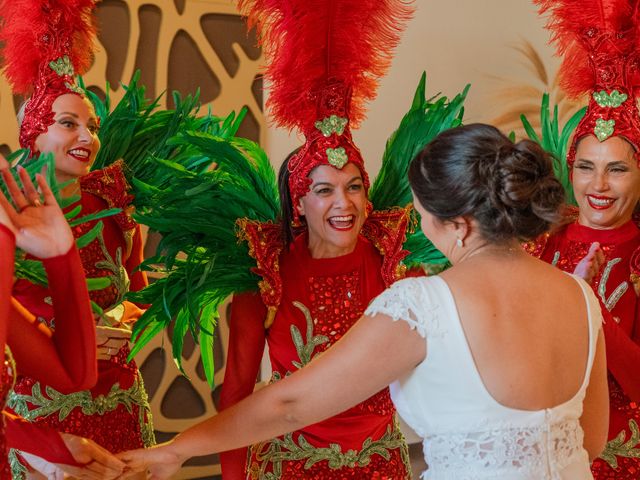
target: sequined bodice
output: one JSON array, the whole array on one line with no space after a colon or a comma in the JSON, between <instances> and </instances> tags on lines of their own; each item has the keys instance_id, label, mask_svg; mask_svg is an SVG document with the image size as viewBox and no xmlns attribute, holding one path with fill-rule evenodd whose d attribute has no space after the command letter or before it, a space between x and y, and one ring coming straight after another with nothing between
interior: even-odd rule
<instances>
[{"instance_id":1,"label":"sequined bodice","mask_svg":"<svg viewBox=\"0 0 640 480\"><path fill-rule=\"evenodd\" d=\"M109 279L110 283L105 288L89 291L90 299L103 309L108 310L121 301L123 296L129 290L129 278L124 264L126 251L124 238L119 242L113 242L117 239L117 235L100 236L79 250L83 267L86 277L95 279L102 278ZM96 222L88 222L73 227L74 238L79 238L90 231L94 227ZM122 236L113 219L107 218L102 220L105 225L107 231L113 231Z\"/></svg>"},{"instance_id":2,"label":"sequined bodice","mask_svg":"<svg viewBox=\"0 0 640 480\"><path fill-rule=\"evenodd\" d=\"M370 301L385 288L380 273L381 258L373 246L364 240L355 253L336 259L311 259L303 243L296 247L304 247L305 251L297 251L283 261L283 299L274 323L267 336L275 378L281 378L306 364L315 356L327 349L347 332L363 314ZM349 410L346 415L368 413L384 416L393 414L394 410L387 388L374 396Z\"/></svg>"},{"instance_id":3,"label":"sequined bodice","mask_svg":"<svg viewBox=\"0 0 640 480\"><path fill-rule=\"evenodd\" d=\"M371 299L385 289L381 273L382 261L380 254L368 240L361 239L353 253L338 258L314 259L310 257L304 239L298 238L289 252L283 256L280 266L283 283L283 296L273 324L266 333L273 374L272 381L276 381L304 366L338 340L358 321ZM334 478L346 479L383 478L405 479L411 477L406 444L395 419L395 409L391 401L389 389L385 388L360 404L331 418L275 439L252 446L250 454L249 478L297 479L304 478L319 480Z\"/></svg>"},{"instance_id":4,"label":"sequined bodice","mask_svg":"<svg viewBox=\"0 0 640 480\"><path fill-rule=\"evenodd\" d=\"M605 257L605 262L593 281L593 287L602 304L623 326L630 325L635 316L637 297L636 291L640 289L639 279L631 273L631 263L634 252L640 245L640 232L634 223L630 222L623 226L612 230L594 230L576 223L568 225L564 230L543 240L539 253L540 258L569 273L573 272L576 266L587 254L591 245L595 241L599 242Z\"/></svg>"}]
</instances>

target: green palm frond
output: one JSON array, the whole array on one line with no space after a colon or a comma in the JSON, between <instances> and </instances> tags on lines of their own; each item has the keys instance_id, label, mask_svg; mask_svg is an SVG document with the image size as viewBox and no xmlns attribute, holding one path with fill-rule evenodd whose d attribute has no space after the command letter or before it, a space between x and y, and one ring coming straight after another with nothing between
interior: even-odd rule
<instances>
[{"instance_id":1,"label":"green palm frond","mask_svg":"<svg viewBox=\"0 0 640 480\"><path fill-rule=\"evenodd\" d=\"M441 132L461 125L464 112L464 104L470 85L466 86L463 91L450 100L446 97L439 95L426 99L426 74L423 73L415 93L410 109L404 116L398 128L388 140L383 157L381 169L370 190L370 198L375 210L382 210L397 206L406 206L413 200L408 180L408 169L413 158L432 140ZM447 260L424 235L418 228L415 232L409 233L404 248L411 252L404 263L409 267L425 264L446 265ZM417 217L414 225L420 225Z\"/></svg>"},{"instance_id":2,"label":"green palm frond","mask_svg":"<svg viewBox=\"0 0 640 480\"><path fill-rule=\"evenodd\" d=\"M553 115L551 115L549 101L549 94L545 93L542 97L540 112L540 133L536 132L531 123L525 115L521 115L521 120L526 133L530 139L536 142L546 151L552 155L554 172L556 176L565 188L567 203L572 205L576 205L570 178L569 168L566 159L569 142L575 129L583 117L586 111L586 107L584 107L573 114L561 129L559 123L558 104L553 107Z\"/></svg>"},{"instance_id":3,"label":"green palm frond","mask_svg":"<svg viewBox=\"0 0 640 480\"><path fill-rule=\"evenodd\" d=\"M213 381L213 357L207 345L211 345L219 307L233 292L256 291L259 278L251 271L257 264L250 258L247 243L239 243L235 235L237 219L245 217L261 221L275 221L279 213L279 200L275 173L264 151L254 142L229 135L235 128L235 116L231 115L210 128L209 132L197 131L182 132L170 141L174 154L171 160L156 159L157 178L171 178L169 183L151 184L133 179L138 209L134 217L139 222L162 234L157 255L140 266L143 270L161 272L164 276L142 291L127 295L130 300L152 304L134 327L134 355L155 335L169 326L173 326L172 351L175 362L181 370L184 336L190 333L196 342L205 342L201 349L204 370L210 385ZM204 168L212 163L217 164L215 169Z\"/></svg>"}]
</instances>

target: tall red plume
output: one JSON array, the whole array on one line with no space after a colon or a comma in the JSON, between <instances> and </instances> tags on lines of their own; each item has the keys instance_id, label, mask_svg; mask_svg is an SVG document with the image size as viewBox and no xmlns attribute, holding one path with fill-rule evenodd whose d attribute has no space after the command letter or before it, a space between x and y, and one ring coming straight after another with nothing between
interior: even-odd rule
<instances>
[{"instance_id":1,"label":"tall red plume","mask_svg":"<svg viewBox=\"0 0 640 480\"><path fill-rule=\"evenodd\" d=\"M92 13L96 0L0 0L0 17L2 21L0 39L5 44L2 53L5 73L12 86L14 93L28 95L32 92L42 65L67 55L74 67L76 74L84 74L91 65L94 39L96 31Z\"/></svg>"},{"instance_id":2,"label":"tall red plume","mask_svg":"<svg viewBox=\"0 0 640 480\"><path fill-rule=\"evenodd\" d=\"M632 55L640 50L640 35L638 31L638 0L533 0L539 7L540 15L549 14L547 27L552 33L552 40L556 45L558 55L564 57L559 73L561 87L573 98L579 97L601 86L607 79L598 74L598 66L593 64L592 53L606 55L614 50L625 55ZM600 50L602 32L613 32L617 34L607 38L609 45L604 52ZM638 86L640 77L634 78L630 77L619 80L632 89ZM614 67L612 55L608 55L609 58L602 58L601 64L609 64L610 69Z\"/></svg>"},{"instance_id":3,"label":"tall red plume","mask_svg":"<svg viewBox=\"0 0 640 480\"><path fill-rule=\"evenodd\" d=\"M572 144L567 155L569 166L574 162L578 141L586 135L594 135L601 143L613 136L619 136L633 145L636 151L640 151L640 115L636 101L640 86L640 61L639 0L534 0L540 7L540 14L549 14L549 21L547 25L557 46L558 53L564 57L560 70L560 84L569 96L576 97L589 93L589 103L585 115L576 128Z\"/></svg>"},{"instance_id":4,"label":"tall red plume","mask_svg":"<svg viewBox=\"0 0 640 480\"><path fill-rule=\"evenodd\" d=\"M266 79L270 84L270 96L267 104L276 123L288 129L297 128L304 132L312 127L317 118L316 105L313 95L332 80L340 82L352 93L351 104L347 106L350 125L355 128L364 117L365 112L364 103L375 97L378 80L387 71L401 34L413 11L404 0L239 0L239 7L242 13L248 16L250 28L255 26L267 60Z\"/></svg>"}]
</instances>

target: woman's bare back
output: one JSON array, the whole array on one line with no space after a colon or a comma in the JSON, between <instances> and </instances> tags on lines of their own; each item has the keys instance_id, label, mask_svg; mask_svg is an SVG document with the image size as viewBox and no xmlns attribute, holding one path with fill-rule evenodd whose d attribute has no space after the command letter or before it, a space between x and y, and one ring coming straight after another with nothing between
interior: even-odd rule
<instances>
[{"instance_id":1,"label":"woman's bare back","mask_svg":"<svg viewBox=\"0 0 640 480\"><path fill-rule=\"evenodd\" d=\"M453 294L464 331L478 371L487 390L496 401L506 407L523 410L537 410L553 407L570 400L578 391L584 380L589 346L589 325L584 294L576 279L520 251L505 254L487 253L460 263L455 268L442 274Z\"/></svg>"}]
</instances>

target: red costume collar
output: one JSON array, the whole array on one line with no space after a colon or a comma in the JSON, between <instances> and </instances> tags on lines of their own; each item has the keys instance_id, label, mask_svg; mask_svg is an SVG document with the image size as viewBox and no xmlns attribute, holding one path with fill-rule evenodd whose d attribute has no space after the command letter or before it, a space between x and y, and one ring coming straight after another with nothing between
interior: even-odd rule
<instances>
[{"instance_id":1,"label":"red costume collar","mask_svg":"<svg viewBox=\"0 0 640 480\"><path fill-rule=\"evenodd\" d=\"M640 230L633 220L630 221L619 227L612 229L596 229L579 224L577 221L568 225L566 233L568 239L581 242L598 242L602 244L615 244L627 242L640 234Z\"/></svg>"}]
</instances>

